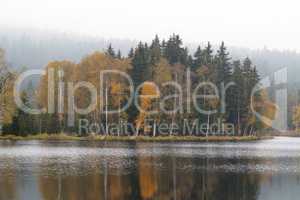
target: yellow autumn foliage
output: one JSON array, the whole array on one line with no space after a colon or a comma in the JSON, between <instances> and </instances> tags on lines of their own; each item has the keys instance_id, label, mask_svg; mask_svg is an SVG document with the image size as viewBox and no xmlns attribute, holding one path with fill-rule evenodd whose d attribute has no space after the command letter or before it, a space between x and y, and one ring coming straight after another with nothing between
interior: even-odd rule
<instances>
[{"instance_id":1,"label":"yellow autumn foliage","mask_svg":"<svg viewBox=\"0 0 300 200\"><path fill-rule=\"evenodd\" d=\"M159 92L156 87L155 83L151 82L144 82L141 89L140 100L140 107L141 109L139 114L136 120L137 127L139 128L143 128L144 126L144 122L148 114L147 110L148 111L152 108L152 104L155 100L156 97L157 99L160 95Z\"/></svg>"},{"instance_id":2,"label":"yellow autumn foliage","mask_svg":"<svg viewBox=\"0 0 300 200\"><path fill-rule=\"evenodd\" d=\"M296 128L296 130L299 130L300 126L300 105L299 105L294 108L293 119L293 123Z\"/></svg>"}]
</instances>

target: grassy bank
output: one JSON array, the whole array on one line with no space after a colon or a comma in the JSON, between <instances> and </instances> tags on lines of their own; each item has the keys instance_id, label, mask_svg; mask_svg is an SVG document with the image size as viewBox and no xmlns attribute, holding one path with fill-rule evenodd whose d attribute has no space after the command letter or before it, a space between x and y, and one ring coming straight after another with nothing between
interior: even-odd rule
<instances>
[{"instance_id":1,"label":"grassy bank","mask_svg":"<svg viewBox=\"0 0 300 200\"><path fill-rule=\"evenodd\" d=\"M160 136L156 137L140 136L119 136L121 137L115 136L88 136L86 137L72 136L64 134L51 134L53 135L45 134L41 134L37 135L33 135L24 137L11 135L4 136L0 136L0 140L67 140L90 141L133 141L152 142L175 141L184 141L207 142L207 141L214 142L237 141L252 141L264 139L270 139L273 137L267 136L210 136L206 137L190 136Z\"/></svg>"},{"instance_id":2,"label":"grassy bank","mask_svg":"<svg viewBox=\"0 0 300 200\"><path fill-rule=\"evenodd\" d=\"M262 134L266 136L270 136L277 137L275 136L284 137L300 137L300 131L290 130L282 132L274 130L275 131L271 131L265 132Z\"/></svg>"}]
</instances>

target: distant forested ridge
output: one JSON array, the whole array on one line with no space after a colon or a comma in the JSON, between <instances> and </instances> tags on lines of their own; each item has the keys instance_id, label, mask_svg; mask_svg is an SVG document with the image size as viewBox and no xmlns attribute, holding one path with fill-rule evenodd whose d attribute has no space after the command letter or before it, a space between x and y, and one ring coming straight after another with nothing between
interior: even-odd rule
<instances>
[{"instance_id":1,"label":"distant forested ridge","mask_svg":"<svg viewBox=\"0 0 300 200\"><path fill-rule=\"evenodd\" d=\"M115 38L106 39L99 37L94 37L82 36L70 33L63 33L40 31L34 30L2 28L0 32L0 47L6 51L6 58L8 63L15 68L20 68L24 67L29 68L44 68L51 60L69 60L77 62L83 57L95 51L102 51L106 49L110 43L115 49L119 49L123 55L129 51L131 47L137 45L138 41L122 39L113 39ZM297 82L297 76L300 72L300 54L293 51L287 51L271 50L266 48L257 50L252 50L247 48L228 46L228 49L231 53L232 59L242 59L249 57L258 68L259 73L263 76L268 75L281 68L286 67L289 69L289 81L293 82ZM197 44L190 43L185 45L189 48L190 53L194 53L197 48ZM217 48L218 44L212 44L213 48Z\"/></svg>"}]
</instances>

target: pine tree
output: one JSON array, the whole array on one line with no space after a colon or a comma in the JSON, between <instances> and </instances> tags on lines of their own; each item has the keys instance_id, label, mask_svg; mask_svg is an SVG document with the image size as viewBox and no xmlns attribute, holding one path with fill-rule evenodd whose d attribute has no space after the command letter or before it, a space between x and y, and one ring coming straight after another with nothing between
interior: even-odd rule
<instances>
[{"instance_id":1,"label":"pine tree","mask_svg":"<svg viewBox=\"0 0 300 200\"><path fill-rule=\"evenodd\" d=\"M32 115L29 114L25 112L19 108L16 113L14 117L13 122L11 126L13 128L10 128L16 132L13 132L17 135L21 136L25 136L34 133L32 132L33 124L33 120ZM30 107L30 99L28 95L24 90L21 95L22 102L28 107Z\"/></svg>"},{"instance_id":2,"label":"pine tree","mask_svg":"<svg viewBox=\"0 0 300 200\"><path fill-rule=\"evenodd\" d=\"M185 47L182 52L180 56L180 63L186 66L187 67L191 67L191 65L189 65L189 52L187 47Z\"/></svg>"},{"instance_id":3,"label":"pine tree","mask_svg":"<svg viewBox=\"0 0 300 200\"><path fill-rule=\"evenodd\" d=\"M192 70L194 66L194 60L192 56L190 55L188 55L187 60L187 66L191 68Z\"/></svg>"},{"instance_id":4,"label":"pine tree","mask_svg":"<svg viewBox=\"0 0 300 200\"><path fill-rule=\"evenodd\" d=\"M159 38L156 34L154 41L153 39L152 43L150 47L151 53L151 63L154 64L158 62L159 62L159 61L161 57L162 52Z\"/></svg>"},{"instance_id":5,"label":"pine tree","mask_svg":"<svg viewBox=\"0 0 300 200\"><path fill-rule=\"evenodd\" d=\"M241 63L239 59L233 62L233 68L232 81L233 81L235 85L229 89L228 94L229 92L230 98L227 103L229 104L228 107L229 117L228 121L232 123L236 124L236 134L240 134L241 132L241 120L243 116L243 111L245 108L245 102L243 98L243 91L244 79L241 67Z\"/></svg>"},{"instance_id":6,"label":"pine tree","mask_svg":"<svg viewBox=\"0 0 300 200\"><path fill-rule=\"evenodd\" d=\"M182 41L179 35L176 35L174 33L164 45L164 57L168 60L170 64L180 63L185 65L186 51L182 46Z\"/></svg>"},{"instance_id":7,"label":"pine tree","mask_svg":"<svg viewBox=\"0 0 300 200\"><path fill-rule=\"evenodd\" d=\"M213 54L212 56L213 52L212 47L210 43L209 41L208 43L204 50L203 49L202 58L203 65L207 65L207 66L211 64L213 64Z\"/></svg>"},{"instance_id":8,"label":"pine tree","mask_svg":"<svg viewBox=\"0 0 300 200\"><path fill-rule=\"evenodd\" d=\"M259 120L249 120L254 118L250 105L251 105L251 101L254 98L258 101L260 97L260 93L256 93L254 97L252 97L252 91L256 85L259 81L259 76L257 72L255 67L252 64L251 60L247 57L244 61L242 66L243 82L243 89L242 96L243 94L242 100L241 100L244 105L242 105L242 117L244 122L243 127L243 134L248 134L251 129L259 124L254 124L251 122L256 122Z\"/></svg>"},{"instance_id":9,"label":"pine tree","mask_svg":"<svg viewBox=\"0 0 300 200\"><path fill-rule=\"evenodd\" d=\"M135 85L138 85L147 80L151 79L151 72L150 74L148 73L152 71L151 70L149 70L149 68L151 64L151 53L146 42L144 45L141 41L135 51L134 56L132 60L132 67L131 74Z\"/></svg>"},{"instance_id":10,"label":"pine tree","mask_svg":"<svg viewBox=\"0 0 300 200\"><path fill-rule=\"evenodd\" d=\"M117 57L116 56L116 54L111 44L109 44L106 50L106 54L112 57L113 58Z\"/></svg>"},{"instance_id":11,"label":"pine tree","mask_svg":"<svg viewBox=\"0 0 300 200\"><path fill-rule=\"evenodd\" d=\"M121 60L122 59L122 55L120 50L119 49L116 57L117 58Z\"/></svg>"},{"instance_id":12,"label":"pine tree","mask_svg":"<svg viewBox=\"0 0 300 200\"><path fill-rule=\"evenodd\" d=\"M195 69L195 70L202 66L203 64L203 58L202 51L200 46L198 46L198 47L195 53L194 52L194 57L195 59L193 65L193 69Z\"/></svg>"},{"instance_id":13,"label":"pine tree","mask_svg":"<svg viewBox=\"0 0 300 200\"><path fill-rule=\"evenodd\" d=\"M227 51L227 49L224 44L224 42L222 42L220 47L218 51L217 50L216 61L216 70L218 82L219 84L223 82L225 84L229 82L230 81L232 69L231 68L229 54Z\"/></svg>"},{"instance_id":14,"label":"pine tree","mask_svg":"<svg viewBox=\"0 0 300 200\"><path fill-rule=\"evenodd\" d=\"M135 49L131 48L128 54L128 58L133 58L134 56L134 50Z\"/></svg>"},{"instance_id":15,"label":"pine tree","mask_svg":"<svg viewBox=\"0 0 300 200\"><path fill-rule=\"evenodd\" d=\"M148 80L152 80L151 60L151 52L147 44L142 44L144 43L140 42L135 50L134 56L131 61L132 68L130 72L131 77L133 81L134 85L135 88L139 86L142 83ZM137 115L138 115L138 111L135 105L131 105L131 107L127 110L129 123L130 122L134 123Z\"/></svg>"}]
</instances>

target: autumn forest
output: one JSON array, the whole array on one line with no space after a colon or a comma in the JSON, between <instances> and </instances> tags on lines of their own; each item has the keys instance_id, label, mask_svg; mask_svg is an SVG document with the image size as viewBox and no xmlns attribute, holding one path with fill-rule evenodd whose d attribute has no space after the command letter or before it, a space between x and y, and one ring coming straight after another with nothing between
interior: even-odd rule
<instances>
[{"instance_id":1,"label":"autumn forest","mask_svg":"<svg viewBox=\"0 0 300 200\"><path fill-rule=\"evenodd\" d=\"M28 81L27 86L23 88L20 94L23 104L31 108L47 108L45 112L38 114L28 114L14 104L12 88L14 81L21 72L9 72L5 63L4 50L1 54L1 99L1 117L3 124L2 130L3 134L12 134L23 136L41 133L55 134L62 133L85 135L93 134L108 135L144 135L149 136L166 135L205 135L212 134L223 135L230 123L234 135L258 135L265 130L271 129L271 124L261 120L253 113L253 109L262 115L272 119L276 112L276 106L270 99L270 92L262 89L253 94L252 90L259 85L260 77L256 67L248 57L242 60L232 60L227 48L223 41L216 50L209 42L203 46L199 46L193 54L188 51L179 35L173 34L167 40L163 40L156 36L151 43L140 42L136 47L131 48L127 55L122 55L121 51L109 45L105 51L98 51L84 57L77 63L66 60L49 62L45 69L46 73L36 81ZM87 108L91 104L92 98L91 92L84 87L77 87L72 94L74 98L70 101L67 82L75 85L80 82L88 82L97 91L96 96L95 109L84 114L75 112L72 125L70 125L70 106L74 104L77 109ZM139 108L131 102L127 109L121 109L130 99L130 89L128 80L121 75L112 73L104 76L104 80L100 80L99 74L106 70L114 70L129 75L133 83L134 95ZM78 127L82 121L91 123L99 123L103 129L96 131L92 128L79 131ZM196 122L200 124L207 124L199 130L188 127L189 131L184 130L186 121ZM125 128L112 131L108 127L111 122L121 126L128 126L129 123L133 125L132 129ZM177 124L164 132L157 128L160 123ZM190 99L186 91L195 92L204 98ZM49 72L53 73L54 90L49 93L50 82L49 77ZM163 110L171 112L163 112L159 104L163 98L170 95L173 97L164 100ZM48 107L50 95L54 102L53 111ZM222 126L221 130L209 129L209 125L213 125ZM180 88L166 83L175 82ZM108 113L108 110L118 110L114 113ZM199 87L199 83L209 83ZM199 112L199 110L212 112ZM153 109L157 112L149 112ZM217 96L216 91L220 91ZM192 106L188 106L193 101Z\"/></svg>"}]
</instances>

